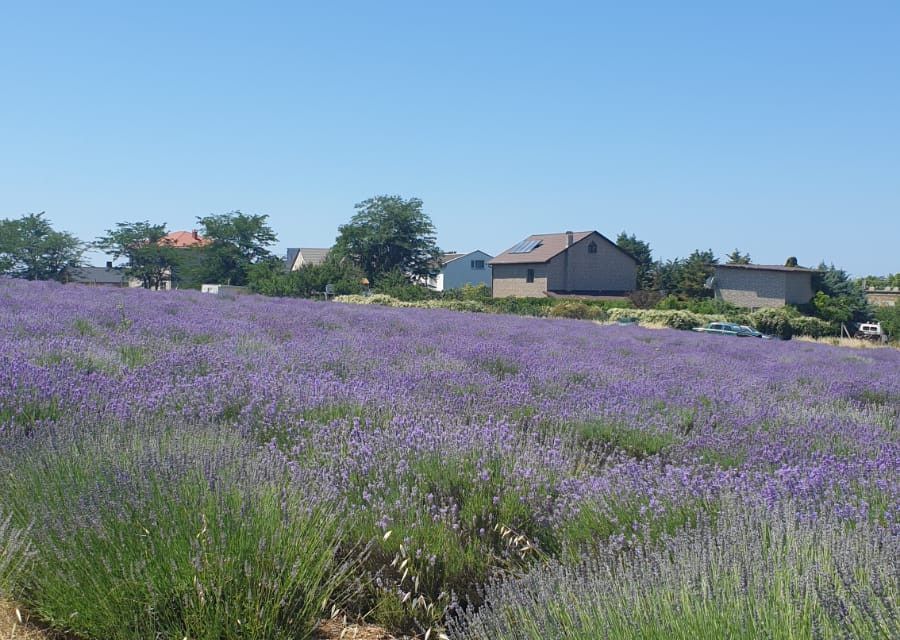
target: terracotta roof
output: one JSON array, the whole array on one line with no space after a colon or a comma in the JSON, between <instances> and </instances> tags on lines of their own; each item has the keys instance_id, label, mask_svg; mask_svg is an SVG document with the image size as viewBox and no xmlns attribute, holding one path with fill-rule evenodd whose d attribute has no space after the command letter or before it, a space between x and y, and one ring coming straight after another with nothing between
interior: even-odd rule
<instances>
[{"instance_id":1,"label":"terracotta roof","mask_svg":"<svg viewBox=\"0 0 900 640\"><path fill-rule=\"evenodd\" d=\"M567 232L562 233L542 234L531 235L521 242L500 254L489 262L489 264L511 264L542 263L547 262L567 248ZM629 257L636 260L631 254L623 250L597 231L584 231L580 232L572 232L573 245L590 236L595 234L600 238L612 245ZM523 244L535 242L539 243L531 251L520 253L515 253L511 250Z\"/></svg>"},{"instance_id":2,"label":"terracotta roof","mask_svg":"<svg viewBox=\"0 0 900 640\"><path fill-rule=\"evenodd\" d=\"M747 264L724 264L722 265L715 265L715 268L728 268L752 270L788 272L814 273L818 270L801 267L789 267L781 265L769 265Z\"/></svg>"},{"instance_id":3,"label":"terracotta roof","mask_svg":"<svg viewBox=\"0 0 900 640\"><path fill-rule=\"evenodd\" d=\"M177 248L185 248L208 245L211 242L207 239L202 237L194 230L192 231L174 231L167 234L160 240L160 243L165 243Z\"/></svg>"}]
</instances>

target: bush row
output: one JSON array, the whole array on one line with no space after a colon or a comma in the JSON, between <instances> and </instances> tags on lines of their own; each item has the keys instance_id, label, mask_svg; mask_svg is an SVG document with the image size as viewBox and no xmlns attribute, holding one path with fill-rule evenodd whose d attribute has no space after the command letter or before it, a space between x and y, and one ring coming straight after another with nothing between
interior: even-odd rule
<instances>
[{"instance_id":1,"label":"bush row","mask_svg":"<svg viewBox=\"0 0 900 640\"><path fill-rule=\"evenodd\" d=\"M752 326L763 333L786 339L799 335L818 338L836 333L831 324L818 318L800 315L797 311L787 307L778 309L762 309L751 312L740 310L736 312L704 314L684 309L639 309L617 306L623 303L598 303L547 298L501 298L491 302L474 300L434 299L415 301L403 301L384 294L375 294L370 296L354 295L337 296L334 301L355 304L376 304L389 307L443 309L458 311L512 313L523 315L615 322L632 318L643 324L657 325L686 331L712 322L731 322L743 325Z\"/></svg>"}]
</instances>

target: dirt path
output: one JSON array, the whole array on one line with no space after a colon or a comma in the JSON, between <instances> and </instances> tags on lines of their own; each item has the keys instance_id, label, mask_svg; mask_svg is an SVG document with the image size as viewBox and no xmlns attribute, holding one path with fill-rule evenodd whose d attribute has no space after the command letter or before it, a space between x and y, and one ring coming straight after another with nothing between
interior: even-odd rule
<instances>
[{"instance_id":1,"label":"dirt path","mask_svg":"<svg viewBox=\"0 0 900 640\"><path fill-rule=\"evenodd\" d=\"M58 640L54 636L30 622L27 613L18 609L14 604L4 600L0 600L0 640Z\"/></svg>"}]
</instances>

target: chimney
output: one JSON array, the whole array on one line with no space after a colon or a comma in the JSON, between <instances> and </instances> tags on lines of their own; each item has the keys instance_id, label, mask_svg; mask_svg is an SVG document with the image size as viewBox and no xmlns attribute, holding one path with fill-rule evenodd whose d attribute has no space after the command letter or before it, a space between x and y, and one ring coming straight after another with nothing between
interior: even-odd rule
<instances>
[{"instance_id":1,"label":"chimney","mask_svg":"<svg viewBox=\"0 0 900 640\"><path fill-rule=\"evenodd\" d=\"M571 231L566 231L566 246L567 248L572 246L573 242L573 232Z\"/></svg>"},{"instance_id":2,"label":"chimney","mask_svg":"<svg viewBox=\"0 0 900 640\"><path fill-rule=\"evenodd\" d=\"M112 261L107 261L106 264L106 268L107 270L111 270L113 268L112 264L113 265Z\"/></svg>"},{"instance_id":3,"label":"chimney","mask_svg":"<svg viewBox=\"0 0 900 640\"><path fill-rule=\"evenodd\" d=\"M195 228L191 233L194 240L199 240L198 232Z\"/></svg>"}]
</instances>

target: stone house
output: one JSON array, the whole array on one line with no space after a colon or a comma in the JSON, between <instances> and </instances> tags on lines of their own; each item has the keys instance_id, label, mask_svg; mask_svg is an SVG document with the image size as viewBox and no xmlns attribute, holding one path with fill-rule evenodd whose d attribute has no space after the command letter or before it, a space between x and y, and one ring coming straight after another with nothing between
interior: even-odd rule
<instances>
[{"instance_id":1,"label":"stone house","mask_svg":"<svg viewBox=\"0 0 900 640\"><path fill-rule=\"evenodd\" d=\"M596 296L607 295L611 296L624 295L635 289L638 260L597 231L583 231L532 235L505 251L489 262L492 269L492 297L541 297L555 294Z\"/></svg>"},{"instance_id":2,"label":"stone house","mask_svg":"<svg viewBox=\"0 0 900 640\"><path fill-rule=\"evenodd\" d=\"M873 306L900 306L900 287L887 287L883 288L867 287L865 293L868 303Z\"/></svg>"},{"instance_id":3,"label":"stone house","mask_svg":"<svg viewBox=\"0 0 900 640\"><path fill-rule=\"evenodd\" d=\"M716 265L712 283L712 288L716 298L738 306L752 309L767 307L781 307L788 304L801 305L810 302L814 294L812 286L812 277L815 271L807 268L772 265L737 264Z\"/></svg>"}]
</instances>

